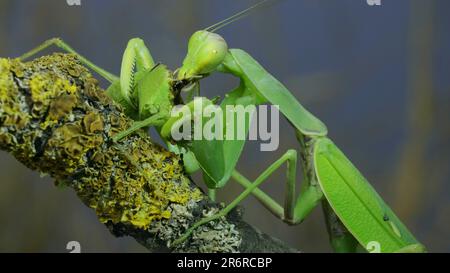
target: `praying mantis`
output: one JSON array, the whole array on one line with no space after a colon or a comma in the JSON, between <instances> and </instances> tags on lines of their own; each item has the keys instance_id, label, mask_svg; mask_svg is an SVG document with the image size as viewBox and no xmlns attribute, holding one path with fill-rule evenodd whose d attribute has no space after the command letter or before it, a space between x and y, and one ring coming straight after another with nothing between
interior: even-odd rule
<instances>
[{"instance_id":1,"label":"praying mantis","mask_svg":"<svg viewBox=\"0 0 450 273\"><path fill-rule=\"evenodd\" d=\"M181 154L188 175L201 170L211 198L215 200L215 190L223 188L231 179L246 188L237 198L216 214L196 222L179 238L172 243L172 247L184 243L196 228L226 215L252 193L272 214L291 225L300 224L322 201L328 205L351 234L351 238L346 243L339 242L339 238L331 238L336 251L353 252L357 243L369 251L375 242L381 252L425 252L425 247L421 245L351 162L327 135L328 131L325 124L303 107L285 86L276 79L246 52L240 49L229 49L225 39L215 32L227 24L237 20L259 5L258 4L206 29L197 31L189 39L187 54L181 67L173 72L164 65L156 62L142 39L134 38L129 41L124 52L119 76L110 73L79 54L69 45L59 38L51 39L20 57L24 60L53 45L77 56L81 62L110 82L106 92L116 102L122 106L126 114L134 120L134 124L127 130L114 136L114 141L118 141L143 128L155 127L171 151ZM243 106L267 104L275 105L294 128L299 145L299 152L291 148L252 182L235 169L245 144L245 140L226 139L218 140L193 140L186 143L174 141L170 136L174 126L183 121L183 117L171 115L172 108L179 102L191 108L201 80L216 72L229 74L240 79L240 85L228 93L218 106L226 112L227 106ZM287 167L285 202L283 207L258 188L263 182L286 163ZM296 191L297 169L300 154L303 178L299 196ZM206 105L215 105L216 101L201 96ZM247 117L244 125L247 133L250 121ZM181 90L188 94L188 99L183 101Z\"/></svg>"}]
</instances>

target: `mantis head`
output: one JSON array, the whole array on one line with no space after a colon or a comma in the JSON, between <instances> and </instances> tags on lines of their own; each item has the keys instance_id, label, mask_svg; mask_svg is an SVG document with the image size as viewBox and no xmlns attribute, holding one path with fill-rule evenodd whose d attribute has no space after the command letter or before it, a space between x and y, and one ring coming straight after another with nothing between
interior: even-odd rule
<instances>
[{"instance_id":1,"label":"mantis head","mask_svg":"<svg viewBox=\"0 0 450 273\"><path fill-rule=\"evenodd\" d=\"M191 37L188 44L188 52L178 73L178 79L186 79L211 73L222 63L228 51L228 47L226 41L219 35L215 33L204 30L201 30L194 33Z\"/></svg>"},{"instance_id":2,"label":"mantis head","mask_svg":"<svg viewBox=\"0 0 450 273\"><path fill-rule=\"evenodd\" d=\"M191 37L188 44L188 52L183 62L182 66L178 71L178 79L181 80L198 77L208 74L214 71L224 60L228 51L228 47L226 41L219 35L215 33L217 31L222 28L247 16L251 12L257 10L270 2L270 0L262 0L256 4L225 19L203 30L195 32Z\"/></svg>"}]
</instances>

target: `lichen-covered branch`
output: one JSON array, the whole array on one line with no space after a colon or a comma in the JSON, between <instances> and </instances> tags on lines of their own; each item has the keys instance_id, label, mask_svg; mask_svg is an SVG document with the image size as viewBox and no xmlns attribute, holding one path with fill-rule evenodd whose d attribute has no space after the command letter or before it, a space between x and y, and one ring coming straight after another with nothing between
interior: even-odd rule
<instances>
[{"instance_id":1,"label":"lichen-covered branch","mask_svg":"<svg viewBox=\"0 0 450 273\"><path fill-rule=\"evenodd\" d=\"M144 131L138 132L117 143L112 141L112 137L130 126L132 122L122 111L121 107L114 103L99 86L97 82L73 55L53 54L25 64L16 59L0 59L0 148L10 153L29 168L51 176L57 184L72 188L83 202L95 211L100 221L106 224L115 236L132 236L151 251L182 252L284 252L297 251L274 239L261 233L241 220L240 210L236 210L227 217L207 224L197 229L189 240L183 245L171 248L171 243L181 235L191 225L203 217L216 213L220 206L207 198L183 171L180 158L154 143Z\"/></svg>"}]
</instances>

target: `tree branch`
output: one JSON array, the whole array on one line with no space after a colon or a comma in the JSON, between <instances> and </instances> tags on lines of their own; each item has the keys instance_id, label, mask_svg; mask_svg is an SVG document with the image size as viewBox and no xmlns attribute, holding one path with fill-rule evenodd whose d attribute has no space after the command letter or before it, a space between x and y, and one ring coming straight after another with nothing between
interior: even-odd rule
<instances>
[{"instance_id":1,"label":"tree branch","mask_svg":"<svg viewBox=\"0 0 450 273\"><path fill-rule=\"evenodd\" d=\"M73 189L84 203L95 211L100 221L105 224L115 236L132 236L149 250L155 252L298 252L283 243L261 232L242 221L242 211L238 209L221 219L207 224L197 229L183 245L171 247L171 243L181 235L191 225L203 217L213 214L221 208L219 204L210 201L183 171L180 158L154 143L144 131L138 132L115 144L110 138L132 125L132 121L122 112L122 108L113 102L99 86L97 82L73 55L53 54L24 64L16 59L0 59L0 149L7 151L29 168L51 176L57 186L67 186Z\"/></svg>"}]
</instances>

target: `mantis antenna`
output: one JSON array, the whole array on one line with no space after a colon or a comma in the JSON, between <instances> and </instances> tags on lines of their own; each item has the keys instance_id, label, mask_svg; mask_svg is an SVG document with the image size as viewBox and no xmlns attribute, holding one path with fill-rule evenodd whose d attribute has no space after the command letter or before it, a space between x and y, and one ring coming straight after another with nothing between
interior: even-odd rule
<instances>
[{"instance_id":1,"label":"mantis antenna","mask_svg":"<svg viewBox=\"0 0 450 273\"><path fill-rule=\"evenodd\" d=\"M267 7L270 2L277 1L279 0L263 0L250 7L231 16L226 19L212 25L204 29L205 31L214 32L230 24L247 16L252 12L256 10L265 7Z\"/></svg>"}]
</instances>

